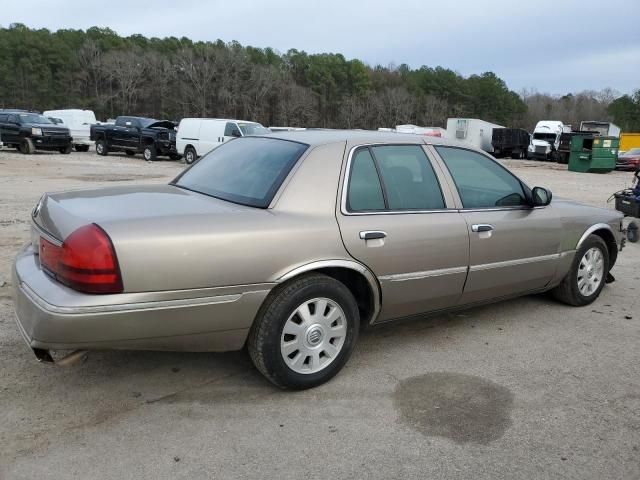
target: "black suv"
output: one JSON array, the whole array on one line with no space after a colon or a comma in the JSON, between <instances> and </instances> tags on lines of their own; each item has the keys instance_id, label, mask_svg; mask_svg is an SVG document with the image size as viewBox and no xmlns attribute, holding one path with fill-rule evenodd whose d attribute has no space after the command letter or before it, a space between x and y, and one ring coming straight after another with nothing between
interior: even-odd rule
<instances>
[{"instance_id":1,"label":"black suv","mask_svg":"<svg viewBox=\"0 0 640 480\"><path fill-rule=\"evenodd\" d=\"M43 150L56 150L64 154L69 154L72 149L72 139L68 128L55 125L52 121L40 114L21 110L0 110L0 142L7 146L18 148L21 153L28 154L34 153L36 149Z\"/></svg>"}]
</instances>

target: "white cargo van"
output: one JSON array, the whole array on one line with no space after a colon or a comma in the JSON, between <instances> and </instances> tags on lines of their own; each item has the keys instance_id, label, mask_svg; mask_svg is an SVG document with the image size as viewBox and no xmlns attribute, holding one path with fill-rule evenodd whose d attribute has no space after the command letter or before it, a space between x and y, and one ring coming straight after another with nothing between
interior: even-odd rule
<instances>
[{"instance_id":1,"label":"white cargo van","mask_svg":"<svg viewBox=\"0 0 640 480\"><path fill-rule=\"evenodd\" d=\"M476 148L481 149L489 153L493 153L494 149L492 144L493 128L504 128L503 126L484 121L479 119L465 118L450 118L447 120L446 137L448 139L462 141L468 143Z\"/></svg>"},{"instance_id":2,"label":"white cargo van","mask_svg":"<svg viewBox=\"0 0 640 480\"><path fill-rule=\"evenodd\" d=\"M94 143L90 139L90 125L98 123L97 122L94 112L90 110L74 109L66 109L62 110L56 110L44 111L43 116L62 120L62 125L68 128L73 139L72 143L76 151L81 152L87 152Z\"/></svg>"},{"instance_id":3,"label":"white cargo van","mask_svg":"<svg viewBox=\"0 0 640 480\"><path fill-rule=\"evenodd\" d=\"M272 132L260 124L255 122L227 119L191 118L185 118L180 121L177 134L176 145L178 154L182 155L187 164L191 164L199 157L204 155L224 142L237 137L252 135L265 135Z\"/></svg>"}]
</instances>

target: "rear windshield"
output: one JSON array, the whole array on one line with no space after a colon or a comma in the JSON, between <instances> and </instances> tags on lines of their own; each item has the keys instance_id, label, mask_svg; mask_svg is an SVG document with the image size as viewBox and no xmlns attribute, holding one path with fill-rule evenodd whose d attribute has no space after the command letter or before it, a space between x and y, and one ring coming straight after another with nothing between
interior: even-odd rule
<instances>
[{"instance_id":1,"label":"rear windshield","mask_svg":"<svg viewBox=\"0 0 640 480\"><path fill-rule=\"evenodd\" d=\"M215 149L195 163L172 183L176 186L232 202L254 207L267 208L278 189L297 161L308 147L308 145L290 141L260 137L248 137L232 140Z\"/></svg>"},{"instance_id":2,"label":"rear windshield","mask_svg":"<svg viewBox=\"0 0 640 480\"><path fill-rule=\"evenodd\" d=\"M246 123L238 122L238 125L244 136L259 135L263 135L271 133L271 131L258 123Z\"/></svg>"}]
</instances>

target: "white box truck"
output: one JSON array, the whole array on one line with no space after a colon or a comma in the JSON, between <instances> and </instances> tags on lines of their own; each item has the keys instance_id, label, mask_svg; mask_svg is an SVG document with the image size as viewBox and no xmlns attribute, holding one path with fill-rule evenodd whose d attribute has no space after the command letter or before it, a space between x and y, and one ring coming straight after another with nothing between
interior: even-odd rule
<instances>
[{"instance_id":1,"label":"white box truck","mask_svg":"<svg viewBox=\"0 0 640 480\"><path fill-rule=\"evenodd\" d=\"M620 137L621 131L620 127L610 122L594 121L582 121L580 125L580 131L584 131L597 133L599 136L603 136Z\"/></svg>"},{"instance_id":2,"label":"white box truck","mask_svg":"<svg viewBox=\"0 0 640 480\"><path fill-rule=\"evenodd\" d=\"M495 152L492 144L493 128L505 128L505 127L478 119L468 118L448 118L445 138L465 142L476 148L481 149L489 153Z\"/></svg>"},{"instance_id":3,"label":"white box truck","mask_svg":"<svg viewBox=\"0 0 640 480\"><path fill-rule=\"evenodd\" d=\"M98 123L95 116L94 112L90 110L76 109L64 109L62 110L54 110L46 111L42 114L46 117L53 119L54 122L60 124L56 119L62 121L62 125L69 128L72 139L72 144L76 151L81 152L87 152L94 142L90 140L90 125Z\"/></svg>"},{"instance_id":4,"label":"white box truck","mask_svg":"<svg viewBox=\"0 0 640 480\"><path fill-rule=\"evenodd\" d=\"M198 158L204 155L223 143L233 138L251 135L265 135L272 132L259 123L241 120L201 118L185 118L180 121L177 132L176 145L177 153L183 156L187 164L191 164Z\"/></svg>"}]
</instances>

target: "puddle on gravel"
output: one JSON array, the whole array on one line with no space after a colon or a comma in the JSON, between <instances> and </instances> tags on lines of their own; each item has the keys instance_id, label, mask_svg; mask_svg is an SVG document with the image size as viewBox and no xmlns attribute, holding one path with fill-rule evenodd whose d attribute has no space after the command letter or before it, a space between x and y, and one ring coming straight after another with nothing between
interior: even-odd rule
<instances>
[{"instance_id":1,"label":"puddle on gravel","mask_svg":"<svg viewBox=\"0 0 640 480\"><path fill-rule=\"evenodd\" d=\"M511 424L510 416L514 396L509 389L479 377L455 373L438 372L404 379L395 390L394 400L402 422L428 436L439 436L448 438L459 444L466 443L487 444L501 437Z\"/></svg>"}]
</instances>

